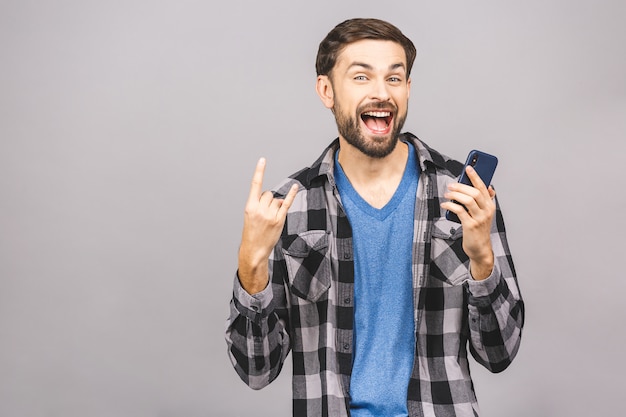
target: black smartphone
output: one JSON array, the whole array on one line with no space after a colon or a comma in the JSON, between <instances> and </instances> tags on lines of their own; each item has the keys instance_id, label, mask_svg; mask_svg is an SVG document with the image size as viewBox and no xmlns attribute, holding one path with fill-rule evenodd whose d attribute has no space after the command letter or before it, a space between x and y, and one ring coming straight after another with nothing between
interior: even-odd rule
<instances>
[{"instance_id":1,"label":"black smartphone","mask_svg":"<svg viewBox=\"0 0 626 417\"><path fill-rule=\"evenodd\" d=\"M467 176L466 172L466 168L468 165L473 167L484 183L488 187L490 184L494 174L498 161L497 157L478 150L471 150L469 153L458 182L464 184L472 186L471 182ZM448 220L460 223L460 220L456 214L448 210L446 213L446 217ZM460 205L457 201L452 201Z\"/></svg>"}]
</instances>

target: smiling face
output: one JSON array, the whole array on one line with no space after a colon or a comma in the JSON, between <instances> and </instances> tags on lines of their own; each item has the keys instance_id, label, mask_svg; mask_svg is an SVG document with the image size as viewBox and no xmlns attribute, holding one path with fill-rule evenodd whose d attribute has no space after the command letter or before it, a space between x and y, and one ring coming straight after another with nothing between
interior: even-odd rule
<instances>
[{"instance_id":1,"label":"smiling face","mask_svg":"<svg viewBox=\"0 0 626 417\"><path fill-rule=\"evenodd\" d=\"M318 76L317 91L325 106L333 110L336 120L340 138L369 157L382 158L390 154L395 148L401 130L407 115L410 86L410 80L407 75L407 64L404 50L401 45L392 41L370 40L362 40L347 45L339 55L336 63L329 76L323 75Z\"/></svg>"}]
</instances>

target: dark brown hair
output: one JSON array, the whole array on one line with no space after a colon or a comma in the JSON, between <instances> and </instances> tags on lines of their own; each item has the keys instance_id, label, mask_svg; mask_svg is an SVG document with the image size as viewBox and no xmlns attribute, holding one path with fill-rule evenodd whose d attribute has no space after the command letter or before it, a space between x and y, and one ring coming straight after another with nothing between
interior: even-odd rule
<instances>
[{"instance_id":1,"label":"dark brown hair","mask_svg":"<svg viewBox=\"0 0 626 417\"><path fill-rule=\"evenodd\" d=\"M356 18L347 20L339 24L329 32L319 45L316 61L316 67L317 75L329 75L335 64L338 56L347 45L358 41L367 39L376 40L386 40L395 42L401 45L405 52L407 63L407 75L410 75L411 70L416 54L416 49L412 41L403 34L397 27L383 20L368 18Z\"/></svg>"}]
</instances>

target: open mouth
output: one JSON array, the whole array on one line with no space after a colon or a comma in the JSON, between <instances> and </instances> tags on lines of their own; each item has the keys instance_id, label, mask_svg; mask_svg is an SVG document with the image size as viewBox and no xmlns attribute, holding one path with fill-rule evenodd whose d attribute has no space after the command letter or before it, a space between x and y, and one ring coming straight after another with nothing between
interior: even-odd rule
<instances>
[{"instance_id":1,"label":"open mouth","mask_svg":"<svg viewBox=\"0 0 626 417\"><path fill-rule=\"evenodd\" d=\"M391 128L391 123L393 118L393 114L389 111L366 111L361 114L361 118L368 130L374 134L380 135L385 134L389 132Z\"/></svg>"}]
</instances>

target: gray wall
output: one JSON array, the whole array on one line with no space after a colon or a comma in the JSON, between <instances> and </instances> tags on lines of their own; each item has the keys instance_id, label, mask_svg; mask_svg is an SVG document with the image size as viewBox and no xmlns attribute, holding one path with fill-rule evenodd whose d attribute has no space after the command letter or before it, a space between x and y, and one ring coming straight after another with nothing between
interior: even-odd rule
<instances>
[{"instance_id":1,"label":"gray wall","mask_svg":"<svg viewBox=\"0 0 626 417\"><path fill-rule=\"evenodd\" d=\"M319 41L336 23L348 17L373 16L391 20L416 42L419 52L414 74L407 128L440 151L460 159L473 147L497 154L501 161L494 181L506 215L510 240L527 309L527 324L519 357L505 373L492 375L473 364L477 392L485 417L622 415L625 275L620 267L625 230L622 218L626 201L622 185L626 132L626 2L602 0L392 2L366 1L268 2L150 1L0 1L0 415L4 417L75 416L105 417L290 415L290 365L272 386L256 393L241 383L228 362L223 334L249 180L258 156L268 157L267 187L313 160L336 134L333 118L314 94L314 58Z\"/></svg>"}]
</instances>

